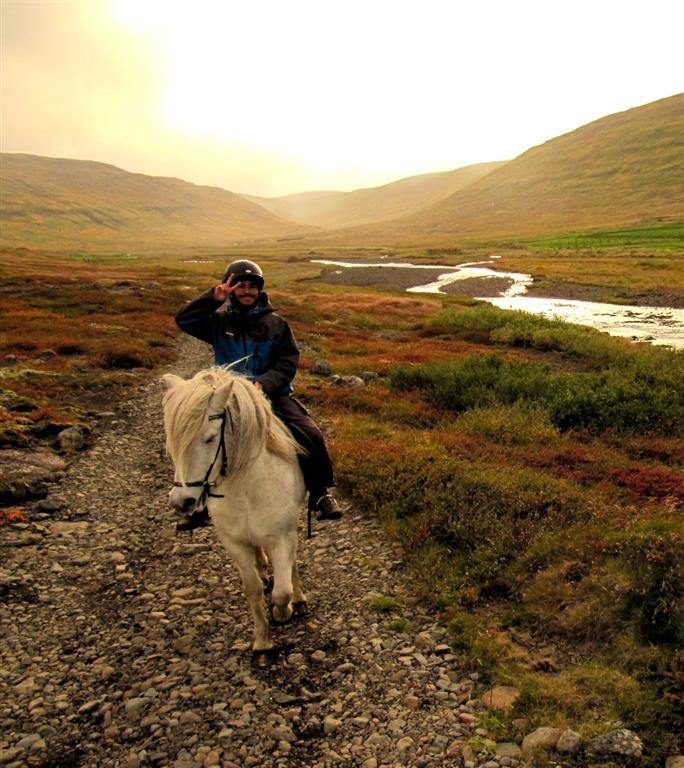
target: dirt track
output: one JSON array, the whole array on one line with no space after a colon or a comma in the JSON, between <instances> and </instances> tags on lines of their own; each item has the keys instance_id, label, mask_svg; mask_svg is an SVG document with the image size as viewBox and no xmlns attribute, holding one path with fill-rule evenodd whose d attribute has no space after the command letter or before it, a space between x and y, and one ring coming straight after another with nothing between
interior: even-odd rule
<instances>
[{"instance_id":1,"label":"dirt track","mask_svg":"<svg viewBox=\"0 0 684 768\"><path fill-rule=\"evenodd\" d=\"M78 767L197 766L361 766L365 768L463 765L462 744L475 731L478 702L472 699L473 679L446 645L447 635L413 599L401 557L376 524L354 509L342 521L315 525L313 539L301 538L302 577L312 606L309 617L276 630L281 653L269 671L251 667L251 623L237 575L209 528L181 538L174 533L174 518L166 502L172 472L163 448L160 383L155 380L133 394L90 446L69 465L65 479L50 492L57 511L33 515L27 524L0 528L0 764L6 766ZM372 605L378 594L400 596L410 627L400 632L388 629L389 616ZM182 339L182 362L172 370L185 376L210 363L206 347L190 339ZM505 757L497 764L514 766L518 761Z\"/></svg>"}]
</instances>

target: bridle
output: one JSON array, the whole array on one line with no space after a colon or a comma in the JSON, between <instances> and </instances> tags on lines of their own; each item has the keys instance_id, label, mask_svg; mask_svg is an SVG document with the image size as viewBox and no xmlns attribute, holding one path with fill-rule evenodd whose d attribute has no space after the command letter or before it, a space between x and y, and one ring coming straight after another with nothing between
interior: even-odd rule
<instances>
[{"instance_id":1,"label":"bridle","mask_svg":"<svg viewBox=\"0 0 684 768\"><path fill-rule=\"evenodd\" d=\"M211 493L211 489L218 484L216 481L212 482L209 479L213 472L216 465L220 460L220 477L226 477L228 468L228 457L225 440L225 431L226 421L230 420L232 428L232 419L229 410L226 408L219 414L208 415L208 421L221 420L219 444L213 459L206 472L202 480L181 483L173 481L174 487L202 487L202 491L195 504L194 512L204 508L207 498L211 497L218 498L223 498L224 494Z\"/></svg>"}]
</instances>

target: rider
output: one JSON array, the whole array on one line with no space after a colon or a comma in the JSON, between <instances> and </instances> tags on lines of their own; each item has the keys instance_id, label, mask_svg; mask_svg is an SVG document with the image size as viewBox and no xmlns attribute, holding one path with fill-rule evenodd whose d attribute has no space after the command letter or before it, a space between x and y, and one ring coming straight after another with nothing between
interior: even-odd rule
<instances>
[{"instance_id":1,"label":"rider","mask_svg":"<svg viewBox=\"0 0 684 768\"><path fill-rule=\"evenodd\" d=\"M340 519L343 510L329 489L334 486L333 469L323 434L302 404L292 396L292 382L298 366L299 351L288 323L276 313L263 289L264 277L260 266L250 260L236 260L227 267L222 281L180 309L176 315L176 322L183 331L213 346L216 365L234 365L233 370L249 377L270 399L274 412L287 426L306 453L300 456L300 463L309 497L309 509L321 520ZM207 522L207 511L196 512L177 527L181 530L191 530Z\"/></svg>"}]
</instances>

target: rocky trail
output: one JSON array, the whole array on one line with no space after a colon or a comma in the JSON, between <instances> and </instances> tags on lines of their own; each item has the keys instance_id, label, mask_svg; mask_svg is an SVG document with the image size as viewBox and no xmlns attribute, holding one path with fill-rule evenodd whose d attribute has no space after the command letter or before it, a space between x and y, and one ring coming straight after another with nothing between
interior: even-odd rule
<instances>
[{"instance_id":1,"label":"rocky trail","mask_svg":"<svg viewBox=\"0 0 684 768\"><path fill-rule=\"evenodd\" d=\"M280 655L267 671L251 665L251 621L236 570L208 528L186 535L175 534L173 514L166 505L172 470L164 449L160 383L156 379L138 390L84 452L77 455L29 522L0 527L0 765L53 767L170 766L176 768L254 766L438 766L463 764L462 746L477 728L473 681L448 646L446 632L413 600L401 556L376 523L352 509L342 521L314 524L314 537L306 540L304 512L300 545L301 573L311 606L309 616L276 629ZM373 606L378 595L401 596L410 628L401 632L387 629L388 616ZM185 376L210 363L204 347L190 340L175 372ZM497 765L515 765L516 759L499 757Z\"/></svg>"}]
</instances>

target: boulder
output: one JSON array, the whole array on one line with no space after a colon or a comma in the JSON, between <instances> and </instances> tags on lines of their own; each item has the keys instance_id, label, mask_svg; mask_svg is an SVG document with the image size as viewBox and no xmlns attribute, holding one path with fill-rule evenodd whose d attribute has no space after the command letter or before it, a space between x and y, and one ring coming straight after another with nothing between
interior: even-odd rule
<instances>
[{"instance_id":1,"label":"boulder","mask_svg":"<svg viewBox=\"0 0 684 768\"><path fill-rule=\"evenodd\" d=\"M580 734L570 729L566 729L561 735L556 745L556 751L569 754L575 754L580 750L582 743L582 738Z\"/></svg>"},{"instance_id":2,"label":"boulder","mask_svg":"<svg viewBox=\"0 0 684 768\"><path fill-rule=\"evenodd\" d=\"M366 382L372 382L378 380L381 376L375 371L365 371L361 373L361 378Z\"/></svg>"},{"instance_id":3,"label":"boulder","mask_svg":"<svg viewBox=\"0 0 684 768\"><path fill-rule=\"evenodd\" d=\"M86 437L84 432L79 426L72 426L60 432L57 438L59 445L61 451L67 455L74 454L84 449L86 442Z\"/></svg>"},{"instance_id":4,"label":"boulder","mask_svg":"<svg viewBox=\"0 0 684 768\"><path fill-rule=\"evenodd\" d=\"M642 756L643 748L642 742L638 735L627 729L617 729L594 738L589 743L587 747L587 751L595 755L601 755L605 756L618 755L630 758L639 758Z\"/></svg>"},{"instance_id":5,"label":"boulder","mask_svg":"<svg viewBox=\"0 0 684 768\"><path fill-rule=\"evenodd\" d=\"M541 727L524 737L522 744L522 750L524 755L529 755L538 750L550 750L555 749L557 743L563 731L559 728L545 727Z\"/></svg>"},{"instance_id":6,"label":"boulder","mask_svg":"<svg viewBox=\"0 0 684 768\"><path fill-rule=\"evenodd\" d=\"M311 373L322 376L330 376L332 372L331 364L327 361L322 359L316 359L311 366L310 371Z\"/></svg>"},{"instance_id":7,"label":"boulder","mask_svg":"<svg viewBox=\"0 0 684 768\"><path fill-rule=\"evenodd\" d=\"M364 380L360 376L349 375L347 376L332 376L332 383L336 385L341 386L363 387L365 384Z\"/></svg>"},{"instance_id":8,"label":"boulder","mask_svg":"<svg viewBox=\"0 0 684 768\"><path fill-rule=\"evenodd\" d=\"M63 459L53 453L43 452L24 452L12 449L0 450L0 504L6 505L30 499L44 498L48 492L48 484L62 478L67 464Z\"/></svg>"},{"instance_id":9,"label":"boulder","mask_svg":"<svg viewBox=\"0 0 684 768\"><path fill-rule=\"evenodd\" d=\"M519 745L513 742L501 742L496 744L495 752L498 757L503 758L508 758L518 760L522 757L522 751Z\"/></svg>"},{"instance_id":10,"label":"boulder","mask_svg":"<svg viewBox=\"0 0 684 768\"><path fill-rule=\"evenodd\" d=\"M507 709L513 706L518 700L521 694L519 689L512 686L507 686L501 685L492 688L484 693L481 698L483 705L489 709Z\"/></svg>"}]
</instances>

